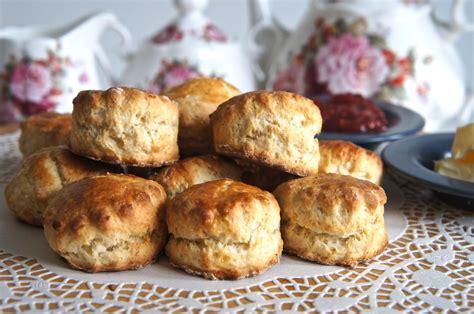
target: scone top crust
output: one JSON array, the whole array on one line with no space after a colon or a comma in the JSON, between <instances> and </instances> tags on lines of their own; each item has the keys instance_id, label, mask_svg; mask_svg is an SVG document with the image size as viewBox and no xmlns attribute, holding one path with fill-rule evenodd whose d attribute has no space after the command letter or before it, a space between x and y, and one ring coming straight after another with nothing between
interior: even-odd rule
<instances>
[{"instance_id":1,"label":"scone top crust","mask_svg":"<svg viewBox=\"0 0 474 314\"><path fill-rule=\"evenodd\" d=\"M72 121L71 114L62 114L54 112L43 112L29 117L25 120L20 123L20 127L23 132L27 129L33 129L41 131L46 132L54 130L65 134L69 132L72 126Z\"/></svg>"},{"instance_id":2,"label":"scone top crust","mask_svg":"<svg viewBox=\"0 0 474 314\"><path fill-rule=\"evenodd\" d=\"M383 172L383 163L380 157L373 152L356 145L351 142L338 140L319 140L319 147L320 151L319 172L322 173L337 173L347 175L351 175L360 179L365 179L377 184L380 184Z\"/></svg>"},{"instance_id":3,"label":"scone top crust","mask_svg":"<svg viewBox=\"0 0 474 314\"><path fill-rule=\"evenodd\" d=\"M66 185L86 177L101 174L109 170L107 166L102 164L73 154L64 146L55 146L42 149L24 159L21 169L12 179L5 189L5 195L8 206L20 219L34 225L41 225L43 212L48 204L55 195Z\"/></svg>"},{"instance_id":4,"label":"scone top crust","mask_svg":"<svg viewBox=\"0 0 474 314\"><path fill-rule=\"evenodd\" d=\"M239 181L242 175L242 171L236 164L231 161L215 155L206 155L204 156L199 156L183 159L167 167L161 169L156 173L150 176L150 179L158 182L164 187L169 197L172 198L179 193L194 185L223 178L227 178Z\"/></svg>"},{"instance_id":5,"label":"scone top crust","mask_svg":"<svg viewBox=\"0 0 474 314\"><path fill-rule=\"evenodd\" d=\"M178 103L180 115L179 120L180 133L178 137L206 139L211 136L210 129L209 115L216 110L219 105L234 96L240 94L240 91L234 86L219 78L200 77L186 81L182 84L164 91L163 94ZM206 128L209 129L207 134L202 133Z\"/></svg>"},{"instance_id":6,"label":"scone top crust","mask_svg":"<svg viewBox=\"0 0 474 314\"><path fill-rule=\"evenodd\" d=\"M138 235L153 231L160 216L164 221L164 209L163 205L166 199L166 194L164 190L158 183L130 175L108 174L83 179L67 186L56 196L46 210L44 216L44 225L50 229L56 236L54 240L66 244L68 240L80 238L88 238L93 233L100 233L112 236L117 233L125 233ZM63 246L57 242L56 247Z\"/></svg>"},{"instance_id":7,"label":"scone top crust","mask_svg":"<svg viewBox=\"0 0 474 314\"><path fill-rule=\"evenodd\" d=\"M322 123L322 119L319 108L311 100L297 94L281 91L255 91L246 93L236 96L221 104L216 112L211 115L211 121L216 122L230 120L238 116L248 116L258 119L259 115L263 114L267 111L277 116L282 116L295 123L294 127L309 127L313 136L321 132Z\"/></svg>"},{"instance_id":8,"label":"scone top crust","mask_svg":"<svg viewBox=\"0 0 474 314\"><path fill-rule=\"evenodd\" d=\"M218 105L232 97L240 94L239 89L220 78L202 77L192 79L188 80L181 84L163 91L163 94L171 99L176 101L185 98L192 98L197 101L201 101Z\"/></svg>"},{"instance_id":9,"label":"scone top crust","mask_svg":"<svg viewBox=\"0 0 474 314\"><path fill-rule=\"evenodd\" d=\"M374 183L349 176L334 174L319 174L314 176L291 180L278 186L273 193L277 199L282 209L282 220L291 222L318 233L334 234L340 236L347 236L365 229L378 220L383 219L384 205L387 200L384 190Z\"/></svg>"},{"instance_id":10,"label":"scone top crust","mask_svg":"<svg viewBox=\"0 0 474 314\"><path fill-rule=\"evenodd\" d=\"M255 230L262 227L270 231L279 230L280 218L278 204L272 194L246 184L228 179L223 179L196 185L178 195L168 203L167 212L167 220L169 231L174 237L191 240L206 239L210 238L225 243L249 243Z\"/></svg>"},{"instance_id":11,"label":"scone top crust","mask_svg":"<svg viewBox=\"0 0 474 314\"><path fill-rule=\"evenodd\" d=\"M126 111L128 110L135 111L136 107L144 107L148 110L158 110L162 106L163 106L172 111L177 111L177 106L166 97L156 95L139 89L126 87L113 87L106 90L86 90L79 92L73 101L74 107L79 114L84 107L108 107L106 108L120 107ZM159 104L161 106L155 106L155 104Z\"/></svg>"},{"instance_id":12,"label":"scone top crust","mask_svg":"<svg viewBox=\"0 0 474 314\"><path fill-rule=\"evenodd\" d=\"M212 137L209 115L216 110L217 107L228 99L241 93L238 89L220 78L201 77L189 80L180 85L164 91L163 95L167 96L178 104L179 110L179 132L178 136L180 151L185 155L189 155L208 154L213 152Z\"/></svg>"},{"instance_id":13,"label":"scone top crust","mask_svg":"<svg viewBox=\"0 0 474 314\"><path fill-rule=\"evenodd\" d=\"M72 126L72 118L70 114L63 114L52 112L45 112L31 116L20 123L21 133L19 140L19 147L24 156L27 156L43 148L52 146L68 144L70 134Z\"/></svg>"},{"instance_id":14,"label":"scone top crust","mask_svg":"<svg viewBox=\"0 0 474 314\"><path fill-rule=\"evenodd\" d=\"M267 91L256 91L235 96L219 106L211 116L211 125L213 129L214 147L218 153L230 156L249 159L284 171L303 176L317 173L317 165L319 158L318 140L313 137L321 131L322 121L319 109L311 100L299 95L287 92L277 91L273 92Z\"/></svg>"},{"instance_id":15,"label":"scone top crust","mask_svg":"<svg viewBox=\"0 0 474 314\"><path fill-rule=\"evenodd\" d=\"M126 164L138 166L159 166L173 162L179 158L177 139L179 114L177 104L165 96L159 96L138 89L123 87L114 87L105 91L95 90L89 90L80 92L73 101L74 107L72 115L73 119L73 125L70 138L70 148L74 153L108 162Z\"/></svg>"},{"instance_id":16,"label":"scone top crust","mask_svg":"<svg viewBox=\"0 0 474 314\"><path fill-rule=\"evenodd\" d=\"M66 146L55 146L45 148L24 159L20 172L15 177L10 185L14 186L15 178L22 177L26 177L29 187L33 189L35 197L41 200L43 195L49 197L51 190L55 190L64 185L74 182L87 176L104 173L109 170L108 166L73 154L68 150ZM18 186L13 188L19 188Z\"/></svg>"}]
</instances>

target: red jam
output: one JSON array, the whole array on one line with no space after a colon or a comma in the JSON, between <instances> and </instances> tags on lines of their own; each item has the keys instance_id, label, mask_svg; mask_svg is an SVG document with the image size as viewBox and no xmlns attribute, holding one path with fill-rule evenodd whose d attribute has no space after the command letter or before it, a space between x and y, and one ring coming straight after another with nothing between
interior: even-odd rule
<instances>
[{"instance_id":1,"label":"red jam","mask_svg":"<svg viewBox=\"0 0 474 314\"><path fill-rule=\"evenodd\" d=\"M324 102L317 100L316 102L321 112L323 119L323 125L322 130L326 132L347 133L376 133L385 131L388 127L388 121L383 111L370 100L355 94L340 94L332 97L328 102Z\"/></svg>"}]
</instances>

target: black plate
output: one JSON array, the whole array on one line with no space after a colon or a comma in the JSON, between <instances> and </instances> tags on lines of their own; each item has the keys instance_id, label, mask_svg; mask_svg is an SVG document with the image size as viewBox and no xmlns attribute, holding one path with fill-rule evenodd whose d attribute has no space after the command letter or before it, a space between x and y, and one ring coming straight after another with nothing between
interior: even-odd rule
<instances>
[{"instance_id":1,"label":"black plate","mask_svg":"<svg viewBox=\"0 0 474 314\"><path fill-rule=\"evenodd\" d=\"M317 138L325 140L342 140L349 141L362 146L370 146L374 144L378 144L384 142L398 140L417 133L424 128L425 122L424 118L414 111L404 107L398 106L383 102L375 102L385 113L389 122L389 127L386 131L378 133L342 133L322 132Z\"/></svg>"},{"instance_id":2,"label":"black plate","mask_svg":"<svg viewBox=\"0 0 474 314\"><path fill-rule=\"evenodd\" d=\"M402 175L410 179L420 183L433 190L442 193L442 197L458 206L470 209L474 209L474 183L455 179L445 176L439 174L434 171L434 161L446 158L446 155L450 153L452 144L454 139L454 133L441 133L437 134L429 134L411 137L397 141L388 145L382 153L383 160Z\"/></svg>"}]
</instances>

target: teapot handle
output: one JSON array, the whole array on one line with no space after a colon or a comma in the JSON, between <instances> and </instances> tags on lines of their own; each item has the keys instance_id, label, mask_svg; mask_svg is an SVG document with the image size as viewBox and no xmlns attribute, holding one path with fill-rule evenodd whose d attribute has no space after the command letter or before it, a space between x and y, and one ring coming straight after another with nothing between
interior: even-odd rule
<instances>
[{"instance_id":1,"label":"teapot handle","mask_svg":"<svg viewBox=\"0 0 474 314\"><path fill-rule=\"evenodd\" d=\"M251 21L252 25L248 33L246 45L250 55L254 57L253 64L253 72L259 83L264 83L267 78L267 74L274 59L278 54L281 47L288 36L289 31L283 28L273 16L272 16L268 0L248 0L250 11L251 9Z\"/></svg>"},{"instance_id":2,"label":"teapot handle","mask_svg":"<svg viewBox=\"0 0 474 314\"><path fill-rule=\"evenodd\" d=\"M133 53L132 38L131 34L128 29L114 16L109 21L108 26L109 28L119 34L121 38L123 49L120 54L121 59L127 59ZM95 56L98 63L104 72L107 77L108 81L115 85L117 84L119 77L119 73L113 70L112 66L106 53L102 46L98 44L95 50Z\"/></svg>"},{"instance_id":3,"label":"teapot handle","mask_svg":"<svg viewBox=\"0 0 474 314\"><path fill-rule=\"evenodd\" d=\"M266 80L268 71L273 59L275 58L279 51L279 47L283 44L285 37L275 25L263 21L255 25L250 30L247 39L247 46L250 54L254 56L255 60L253 64L253 68L254 74L259 82L263 82Z\"/></svg>"},{"instance_id":4,"label":"teapot handle","mask_svg":"<svg viewBox=\"0 0 474 314\"><path fill-rule=\"evenodd\" d=\"M450 15L450 21L444 21L437 16L433 10L432 13L432 18L436 25L440 27L443 31L444 39L449 42L454 42L462 33L467 32L474 31L474 24L469 22L468 21L464 13L465 0L452 0Z\"/></svg>"}]
</instances>

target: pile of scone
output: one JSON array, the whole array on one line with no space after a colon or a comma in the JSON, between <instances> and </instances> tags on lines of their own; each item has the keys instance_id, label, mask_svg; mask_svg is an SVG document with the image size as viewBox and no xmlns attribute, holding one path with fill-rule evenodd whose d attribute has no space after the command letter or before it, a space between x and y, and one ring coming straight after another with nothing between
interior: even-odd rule
<instances>
[{"instance_id":1,"label":"pile of scone","mask_svg":"<svg viewBox=\"0 0 474 314\"><path fill-rule=\"evenodd\" d=\"M43 227L48 244L73 267L90 272L123 270L140 268L154 261L164 250L172 265L210 279L237 279L259 274L280 261L282 250L307 260L323 264L352 266L375 256L383 250L387 243L383 214L387 196L379 185L383 168L380 157L347 141L319 141L315 136L321 131L322 121L319 109L313 101L292 93L259 91L242 94L234 87L219 78L196 78L157 95L130 88L116 87L103 91L83 91L75 98L72 116L50 113L33 116L21 124L20 149L25 157L21 169L8 185L5 192L8 207L14 215L26 223Z\"/></svg>"}]
</instances>

